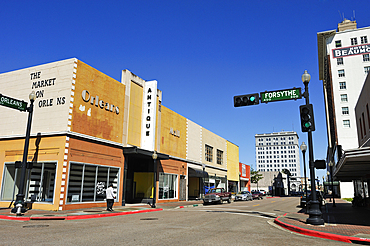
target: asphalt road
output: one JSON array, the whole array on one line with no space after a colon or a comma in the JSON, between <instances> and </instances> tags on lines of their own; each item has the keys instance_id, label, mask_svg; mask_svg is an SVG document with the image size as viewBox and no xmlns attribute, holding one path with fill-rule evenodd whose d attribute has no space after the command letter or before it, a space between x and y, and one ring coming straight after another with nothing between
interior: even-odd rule
<instances>
[{"instance_id":1,"label":"asphalt road","mask_svg":"<svg viewBox=\"0 0 370 246\"><path fill-rule=\"evenodd\" d=\"M342 245L340 242L304 236L284 230L273 223L274 218L287 212L299 211L301 209L296 206L299 202L298 196L289 198L275 198L251 201L236 202L179 209L172 209L156 212L120 216L105 218L69 221L37 221L21 222L0 220L0 245L121 245L276 245Z\"/></svg>"}]
</instances>

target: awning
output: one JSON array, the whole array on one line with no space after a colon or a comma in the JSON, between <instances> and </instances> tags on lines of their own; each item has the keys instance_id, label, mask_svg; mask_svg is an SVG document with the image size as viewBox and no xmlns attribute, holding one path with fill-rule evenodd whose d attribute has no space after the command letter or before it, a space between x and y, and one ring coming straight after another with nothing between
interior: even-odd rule
<instances>
[{"instance_id":1,"label":"awning","mask_svg":"<svg viewBox=\"0 0 370 246\"><path fill-rule=\"evenodd\" d=\"M152 158L152 156L154 152L152 151L147 150L138 148L139 147L123 147L123 154L126 155L140 155L147 158ZM168 160L170 156L162 153L156 152L157 156L157 160Z\"/></svg>"},{"instance_id":2,"label":"awning","mask_svg":"<svg viewBox=\"0 0 370 246\"><path fill-rule=\"evenodd\" d=\"M349 150L344 151L344 153L334 169L334 176L337 180L342 181L350 181L363 178L370 179L370 146L365 148L361 148Z\"/></svg>"},{"instance_id":3,"label":"awning","mask_svg":"<svg viewBox=\"0 0 370 246\"><path fill-rule=\"evenodd\" d=\"M250 178L246 178L240 177L240 181L247 181L248 183L249 179Z\"/></svg>"},{"instance_id":4,"label":"awning","mask_svg":"<svg viewBox=\"0 0 370 246\"><path fill-rule=\"evenodd\" d=\"M188 177L194 177L203 178L207 178L209 177L208 173L202 170L195 169L190 167L188 167Z\"/></svg>"}]
</instances>

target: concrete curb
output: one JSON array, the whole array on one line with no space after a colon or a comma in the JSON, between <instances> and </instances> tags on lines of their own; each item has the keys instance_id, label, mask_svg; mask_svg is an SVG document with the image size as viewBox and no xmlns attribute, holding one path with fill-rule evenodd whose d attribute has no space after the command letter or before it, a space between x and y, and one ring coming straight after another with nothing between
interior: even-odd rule
<instances>
[{"instance_id":1,"label":"concrete curb","mask_svg":"<svg viewBox=\"0 0 370 246\"><path fill-rule=\"evenodd\" d=\"M368 244L370 243L370 239L347 236L318 231L307 229L292 225L289 224L281 221L278 219L282 216L278 216L274 221L276 224L288 230L305 235L309 236L338 241L349 243L364 243ZM282 215L286 217L286 214Z\"/></svg>"},{"instance_id":2,"label":"concrete curb","mask_svg":"<svg viewBox=\"0 0 370 246\"><path fill-rule=\"evenodd\" d=\"M75 215L55 216L36 216L24 217L8 216L0 215L0 219L5 220L21 221L40 220L73 220L86 219L101 218L117 216L132 214L144 213L161 211L164 209L161 208L157 209L140 210L121 212L105 213L101 214L99 213L95 214L79 215Z\"/></svg>"},{"instance_id":3,"label":"concrete curb","mask_svg":"<svg viewBox=\"0 0 370 246\"><path fill-rule=\"evenodd\" d=\"M194 207L203 206L203 204L192 204L194 205L180 206L176 207L176 209L184 208L189 207Z\"/></svg>"}]
</instances>

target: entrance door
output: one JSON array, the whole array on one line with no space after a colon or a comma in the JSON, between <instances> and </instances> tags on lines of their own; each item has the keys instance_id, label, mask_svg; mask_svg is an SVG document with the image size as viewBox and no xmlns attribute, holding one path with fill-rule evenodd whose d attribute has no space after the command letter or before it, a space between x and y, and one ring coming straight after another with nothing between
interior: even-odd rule
<instances>
[{"instance_id":1,"label":"entrance door","mask_svg":"<svg viewBox=\"0 0 370 246\"><path fill-rule=\"evenodd\" d=\"M180 178L180 184L179 191L180 189L179 196L179 200L181 201L185 201L186 199L186 181L185 177L187 176L181 175Z\"/></svg>"}]
</instances>

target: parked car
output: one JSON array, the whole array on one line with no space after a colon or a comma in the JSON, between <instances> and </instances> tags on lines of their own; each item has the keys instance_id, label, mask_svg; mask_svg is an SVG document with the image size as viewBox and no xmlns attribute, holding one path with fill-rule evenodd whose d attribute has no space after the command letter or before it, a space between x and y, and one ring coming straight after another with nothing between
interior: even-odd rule
<instances>
[{"instance_id":1,"label":"parked car","mask_svg":"<svg viewBox=\"0 0 370 246\"><path fill-rule=\"evenodd\" d=\"M305 207L308 202L311 201L312 197L311 195L311 191L306 192L308 193L308 198L307 200L306 195L304 192L300 199L300 207ZM320 207L324 205L325 205L325 201L323 197L322 192L317 190L316 193L316 195L320 205Z\"/></svg>"},{"instance_id":2,"label":"parked car","mask_svg":"<svg viewBox=\"0 0 370 246\"><path fill-rule=\"evenodd\" d=\"M253 199L263 199L263 194L261 192L257 191L252 191L252 195Z\"/></svg>"},{"instance_id":3,"label":"parked car","mask_svg":"<svg viewBox=\"0 0 370 246\"><path fill-rule=\"evenodd\" d=\"M231 203L231 198L232 196L230 192L226 192L224 188L211 188L205 196L204 195L203 202L205 204L214 203L218 202L221 203L224 201L228 201L228 203Z\"/></svg>"},{"instance_id":4,"label":"parked car","mask_svg":"<svg viewBox=\"0 0 370 246\"><path fill-rule=\"evenodd\" d=\"M267 194L265 190L258 190L265 196Z\"/></svg>"},{"instance_id":5,"label":"parked car","mask_svg":"<svg viewBox=\"0 0 370 246\"><path fill-rule=\"evenodd\" d=\"M235 201L248 201L248 200L252 201L253 199L252 194L248 191L241 191L235 195Z\"/></svg>"}]
</instances>

